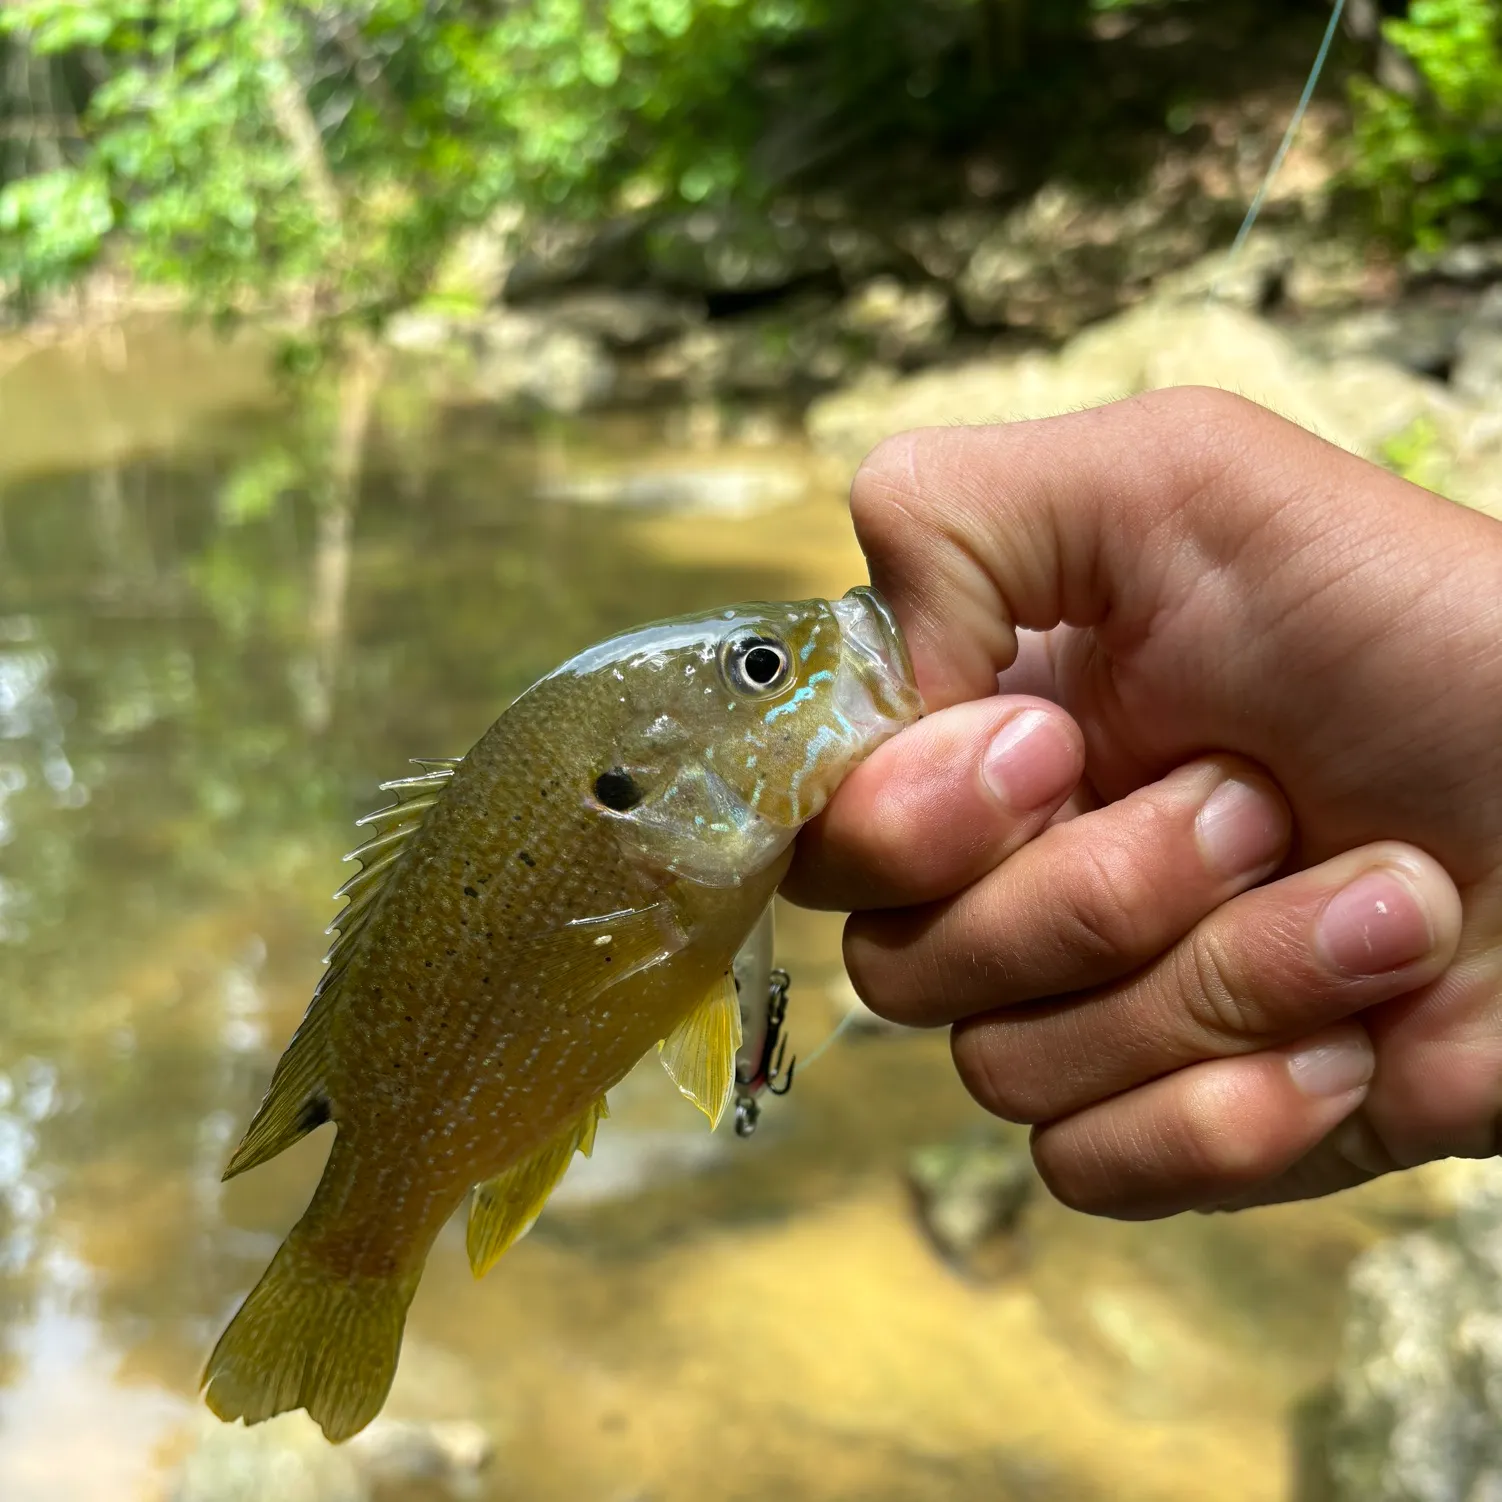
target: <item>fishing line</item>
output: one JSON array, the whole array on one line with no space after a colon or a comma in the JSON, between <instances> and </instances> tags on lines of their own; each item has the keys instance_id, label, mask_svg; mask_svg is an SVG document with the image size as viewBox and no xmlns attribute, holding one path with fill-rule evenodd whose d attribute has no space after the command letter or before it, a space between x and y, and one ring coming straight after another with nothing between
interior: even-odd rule
<instances>
[{"instance_id":1,"label":"fishing line","mask_svg":"<svg viewBox=\"0 0 1502 1502\"><path fill-rule=\"evenodd\" d=\"M1225 263L1207 293L1207 300L1214 299L1241 252L1252 228L1259 216L1269 191L1295 139L1325 65L1347 0L1335 0L1332 14L1303 91L1276 153L1232 243Z\"/></svg>"},{"instance_id":2,"label":"fishing line","mask_svg":"<svg viewBox=\"0 0 1502 1502\"><path fill-rule=\"evenodd\" d=\"M822 1056L857 1020L860 1010L860 1004L855 1004L815 1048L811 1053L797 1060L798 1074L800 1078L807 1072L808 1068Z\"/></svg>"},{"instance_id":3,"label":"fishing line","mask_svg":"<svg viewBox=\"0 0 1502 1502\"><path fill-rule=\"evenodd\" d=\"M1332 13L1301 95L1273 159L1251 203L1229 250L1226 261L1207 293L1207 300L1213 300L1226 277L1233 268L1261 211L1273 183L1282 167L1296 137L1325 66L1346 5L1346 0L1335 0ZM860 1008L854 1006L810 1053L797 1061L799 1076L806 1074L808 1068L830 1049L857 1020Z\"/></svg>"}]
</instances>

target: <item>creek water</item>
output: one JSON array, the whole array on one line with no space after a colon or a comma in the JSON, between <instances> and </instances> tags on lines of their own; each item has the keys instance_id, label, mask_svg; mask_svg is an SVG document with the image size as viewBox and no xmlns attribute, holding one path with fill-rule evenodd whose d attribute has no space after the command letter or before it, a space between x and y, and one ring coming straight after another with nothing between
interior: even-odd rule
<instances>
[{"instance_id":1,"label":"creek water","mask_svg":"<svg viewBox=\"0 0 1502 1502\"><path fill-rule=\"evenodd\" d=\"M205 1351L304 1203L328 1146L326 1131L227 1187L218 1176L314 986L354 821L411 757L459 755L530 680L591 640L644 619L739 599L839 592L864 578L840 489L792 440L695 448L669 419L518 426L483 408L448 408L412 387L377 402L354 493L332 506L325 477L334 411L280 399L258 351L149 325L36 350L17 346L0 363L0 1495L8 1502L103 1502L170 1496L172 1469L205 1430L194 1390ZM769 1108L753 1140L709 1133L652 1062L622 1084L593 1161L579 1164L535 1229L481 1284L469 1277L458 1224L439 1240L417 1298L391 1413L481 1423L497 1445L479 1494L497 1499L832 1499L1182 1498L1269 1499L1295 1496L1297 1415L1334 1360L1343 1268L1384 1224L1379 1197L1139 1227L1092 1221L1042 1200L1029 1211L1013 1276L970 1283L933 1254L902 1183L907 1155L924 1144L994 1131L952 1075L944 1035L854 1033ZM781 958L793 974L793 1046L811 1050L846 1005L837 916L782 911Z\"/></svg>"}]
</instances>

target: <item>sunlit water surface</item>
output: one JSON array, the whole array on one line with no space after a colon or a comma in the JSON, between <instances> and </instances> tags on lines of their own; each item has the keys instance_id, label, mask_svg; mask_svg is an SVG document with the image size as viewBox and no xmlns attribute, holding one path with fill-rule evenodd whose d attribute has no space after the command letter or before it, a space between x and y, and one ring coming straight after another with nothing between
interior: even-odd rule
<instances>
[{"instance_id":1,"label":"sunlit water surface","mask_svg":"<svg viewBox=\"0 0 1502 1502\"><path fill-rule=\"evenodd\" d=\"M411 756L459 755L528 682L589 641L643 619L743 598L837 592L864 578L838 488L791 445L688 451L666 421L517 431L483 410L442 412L412 395L380 405L354 505L329 509L321 413L279 407L253 356L147 330L6 359L0 391L0 1494L8 1502L167 1496L172 1469L208 1424L193 1395L204 1352L305 1202L327 1148L326 1132L227 1187L218 1175L314 985L352 824ZM863 1036L843 1041L771 1108L754 1140L712 1137L651 1062L621 1087L593 1162L578 1165L533 1233L481 1284L469 1277L457 1224L438 1244L415 1304L391 1413L479 1421L498 1447L480 1494L498 1499L824 1499L1191 1498L1268 1499L1291 1496L1290 1422L1333 1358L1341 1270L1381 1221L1365 1201L1137 1228L1092 1222L1042 1202L1030 1213L1016 1276L974 1286L941 1264L912 1218L901 1169L915 1146L989 1129L953 1078L943 1035ZM745 516L573 503L569 478L672 474L673 495L771 469L781 506ZM782 957L792 971L795 1045L809 1050L842 1012L837 918L783 912Z\"/></svg>"}]
</instances>

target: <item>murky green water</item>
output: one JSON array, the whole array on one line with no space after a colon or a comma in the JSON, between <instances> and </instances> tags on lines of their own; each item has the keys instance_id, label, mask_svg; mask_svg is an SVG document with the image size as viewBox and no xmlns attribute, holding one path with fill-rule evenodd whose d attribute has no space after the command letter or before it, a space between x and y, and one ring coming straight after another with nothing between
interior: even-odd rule
<instances>
[{"instance_id":1,"label":"murky green water","mask_svg":"<svg viewBox=\"0 0 1502 1502\"><path fill-rule=\"evenodd\" d=\"M842 589L862 577L837 489L813 479L803 500L752 516L659 515L558 499L560 476L767 467L803 475L797 453L684 454L653 423L521 433L488 415L391 401L377 414L354 507L330 510L325 480L330 413L277 409L253 361L143 332L111 347L18 360L0 379L0 1490L6 1502L152 1497L205 1423L192 1395L206 1348L303 1204L327 1147L324 1133L228 1188L218 1176L314 983L353 822L411 756L460 754L522 686L588 641L642 619L730 600ZM1190 1497L1213 1465L1228 1499L1288 1495L1287 1414L1330 1362L1340 1269L1371 1232L1349 1205L1153 1227L1101 1226L1044 1205L1032 1214L1021 1272L999 1286L969 1287L940 1265L912 1224L899 1173L910 1148L977 1127L938 1036L859 1038L829 1053L748 1143L708 1135L654 1067L626 1081L594 1161L571 1176L535 1232L480 1286L471 1282L455 1227L439 1242L415 1307L392 1412L478 1420L498 1444L482 1495L511 1499L831 1498ZM839 1013L838 921L790 913L782 928L799 1044L814 1044Z\"/></svg>"}]
</instances>

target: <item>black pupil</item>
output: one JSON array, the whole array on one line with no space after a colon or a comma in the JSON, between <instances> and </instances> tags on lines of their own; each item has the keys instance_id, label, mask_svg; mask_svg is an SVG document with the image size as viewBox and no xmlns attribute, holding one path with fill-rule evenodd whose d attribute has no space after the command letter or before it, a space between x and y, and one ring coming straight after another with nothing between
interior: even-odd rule
<instances>
[{"instance_id":1,"label":"black pupil","mask_svg":"<svg viewBox=\"0 0 1502 1502\"><path fill-rule=\"evenodd\" d=\"M748 682L759 687L764 687L774 682L782 670L783 662L782 656L775 648L761 645L750 648L743 662L743 672Z\"/></svg>"},{"instance_id":2,"label":"black pupil","mask_svg":"<svg viewBox=\"0 0 1502 1502\"><path fill-rule=\"evenodd\" d=\"M642 800L642 791L628 772L621 768L613 768L601 774L595 781L594 792L598 801L606 807L616 811L628 811Z\"/></svg>"}]
</instances>

